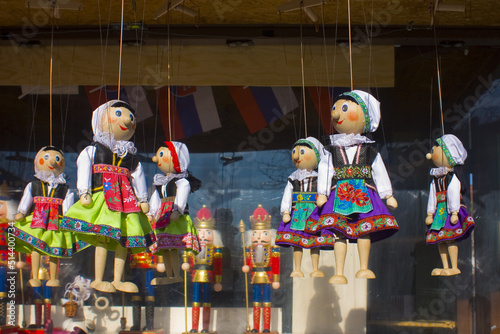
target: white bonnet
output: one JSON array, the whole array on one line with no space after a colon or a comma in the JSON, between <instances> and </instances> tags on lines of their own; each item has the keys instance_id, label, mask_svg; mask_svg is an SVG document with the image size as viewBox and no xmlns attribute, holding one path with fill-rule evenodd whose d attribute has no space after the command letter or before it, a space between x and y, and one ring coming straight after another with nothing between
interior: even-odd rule
<instances>
[{"instance_id":1,"label":"white bonnet","mask_svg":"<svg viewBox=\"0 0 500 334\"><path fill-rule=\"evenodd\" d=\"M461 141L454 135L450 134L446 134L436 140L439 145L442 149L448 161L452 167L456 165L463 165L467 157L467 152L464 147Z\"/></svg>"},{"instance_id":2,"label":"white bonnet","mask_svg":"<svg viewBox=\"0 0 500 334\"><path fill-rule=\"evenodd\" d=\"M365 118L365 124L364 133L373 132L378 128L380 121L381 117L380 108L380 102L374 97L370 94L366 92L359 90L354 90L339 95L337 99L341 99L343 95L344 96L348 96L354 99L361 107L363 111Z\"/></svg>"}]
</instances>

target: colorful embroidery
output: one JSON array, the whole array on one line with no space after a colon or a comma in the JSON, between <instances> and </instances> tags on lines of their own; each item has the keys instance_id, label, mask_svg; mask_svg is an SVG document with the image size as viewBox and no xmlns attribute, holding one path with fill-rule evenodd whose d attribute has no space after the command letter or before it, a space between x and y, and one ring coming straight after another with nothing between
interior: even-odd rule
<instances>
[{"instance_id":1,"label":"colorful embroidery","mask_svg":"<svg viewBox=\"0 0 500 334\"><path fill-rule=\"evenodd\" d=\"M67 248L57 247L51 247L43 241L32 236L21 230L14 226L14 236L45 254L48 254L49 256L62 257L72 257L74 253L75 253L91 245L82 241L74 242L72 249Z\"/></svg>"},{"instance_id":2,"label":"colorful embroidery","mask_svg":"<svg viewBox=\"0 0 500 334\"><path fill-rule=\"evenodd\" d=\"M161 249L177 248L178 249L191 249L194 253L199 253L200 249L199 241L197 236L190 233L188 233L181 235L177 235L165 233L160 233L156 235L157 241L155 245L151 249L154 253Z\"/></svg>"},{"instance_id":3,"label":"colorful embroidery","mask_svg":"<svg viewBox=\"0 0 500 334\"><path fill-rule=\"evenodd\" d=\"M346 179L371 179L372 177L371 170L371 166L356 166L351 165L347 166L339 167L334 167L334 173L335 179L339 180Z\"/></svg>"},{"instance_id":4,"label":"colorful embroidery","mask_svg":"<svg viewBox=\"0 0 500 334\"><path fill-rule=\"evenodd\" d=\"M473 218L469 215L464 220L462 224L461 228L453 229L446 229L444 228L439 231L429 230L426 239L426 244L432 244L454 240L464 238L470 231L474 227L475 223Z\"/></svg>"},{"instance_id":5,"label":"colorful embroidery","mask_svg":"<svg viewBox=\"0 0 500 334\"><path fill-rule=\"evenodd\" d=\"M94 165L93 166L93 172L95 173L99 173L114 174L123 175L128 177L130 175L130 171L127 168L109 165L103 164L96 164Z\"/></svg>"},{"instance_id":6,"label":"colorful embroidery","mask_svg":"<svg viewBox=\"0 0 500 334\"><path fill-rule=\"evenodd\" d=\"M333 214L323 216L316 222L307 222L310 224L318 231L324 228L328 227L329 229L333 229L343 234L347 238L352 239L356 239L374 232L385 230L398 230L399 228L396 221L392 216L381 215L367 218L354 223L347 223L345 219L346 218Z\"/></svg>"},{"instance_id":7,"label":"colorful embroidery","mask_svg":"<svg viewBox=\"0 0 500 334\"><path fill-rule=\"evenodd\" d=\"M437 142L442 149L447 159L451 166L452 167L453 167L457 164L448 148L442 139L443 138L440 138L436 139Z\"/></svg>"},{"instance_id":8,"label":"colorful embroidery","mask_svg":"<svg viewBox=\"0 0 500 334\"><path fill-rule=\"evenodd\" d=\"M103 189L106 203L109 209L115 211L127 213L136 212L140 211L135 194L130 184L129 179L130 173L128 169L120 167L100 164L92 166L94 173L102 173Z\"/></svg>"},{"instance_id":9,"label":"colorful embroidery","mask_svg":"<svg viewBox=\"0 0 500 334\"><path fill-rule=\"evenodd\" d=\"M365 213L371 211L373 208L364 179L352 179L350 180L342 180L337 183L334 205L335 212L344 215L349 215L353 213Z\"/></svg>"},{"instance_id":10,"label":"colorful embroidery","mask_svg":"<svg viewBox=\"0 0 500 334\"><path fill-rule=\"evenodd\" d=\"M143 236L129 236L123 237L121 234L121 230L107 225L96 225L79 219L64 217L61 223L61 229L69 230L80 233L95 234L111 238L119 242L123 247L130 248L147 248L154 242L156 238L153 232L151 232Z\"/></svg>"},{"instance_id":11,"label":"colorful embroidery","mask_svg":"<svg viewBox=\"0 0 500 334\"><path fill-rule=\"evenodd\" d=\"M292 203L297 202L304 202L315 203L317 197L317 193L313 192L293 192L292 195Z\"/></svg>"},{"instance_id":12,"label":"colorful embroidery","mask_svg":"<svg viewBox=\"0 0 500 334\"><path fill-rule=\"evenodd\" d=\"M277 234L276 241L278 243L284 243L303 248L308 248L324 247L322 246L329 247L333 247L335 241L333 236L312 236L309 238L305 238L301 235L290 232L279 233Z\"/></svg>"},{"instance_id":13,"label":"colorful embroidery","mask_svg":"<svg viewBox=\"0 0 500 334\"><path fill-rule=\"evenodd\" d=\"M46 230L53 231L58 230L59 218L59 209L63 202L63 200L58 198L42 197L37 196L34 199L35 206L32 219L30 226L32 228L41 228Z\"/></svg>"}]
</instances>

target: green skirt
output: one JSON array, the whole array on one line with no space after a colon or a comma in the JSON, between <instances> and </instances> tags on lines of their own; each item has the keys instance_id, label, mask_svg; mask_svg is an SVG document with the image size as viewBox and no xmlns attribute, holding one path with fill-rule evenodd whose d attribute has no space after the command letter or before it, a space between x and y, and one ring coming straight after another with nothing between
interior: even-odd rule
<instances>
[{"instance_id":1,"label":"green skirt","mask_svg":"<svg viewBox=\"0 0 500 334\"><path fill-rule=\"evenodd\" d=\"M61 223L60 228L66 230L72 231L82 240L94 246L103 245L110 251L114 251L118 245L130 249L132 253L139 253L144 251L154 243L155 237L147 217L144 213L140 212L126 213L110 210L105 201L104 193L102 191L92 194L92 203L88 206L83 206L79 200L68 210Z\"/></svg>"},{"instance_id":2,"label":"green skirt","mask_svg":"<svg viewBox=\"0 0 500 334\"><path fill-rule=\"evenodd\" d=\"M156 243L152 248L153 252L164 249L183 249L193 251L196 255L200 250L198 235L198 232L189 215L180 215L178 219L174 221L169 221L167 226L159 229L155 229L156 239Z\"/></svg>"},{"instance_id":3,"label":"green skirt","mask_svg":"<svg viewBox=\"0 0 500 334\"><path fill-rule=\"evenodd\" d=\"M16 237L15 246L15 251L26 253L30 253L34 250L52 257L63 258L71 258L75 253L91 245L80 240L72 231L56 230L46 230L42 228L31 228L32 214L19 221L14 224L14 236Z\"/></svg>"}]
</instances>

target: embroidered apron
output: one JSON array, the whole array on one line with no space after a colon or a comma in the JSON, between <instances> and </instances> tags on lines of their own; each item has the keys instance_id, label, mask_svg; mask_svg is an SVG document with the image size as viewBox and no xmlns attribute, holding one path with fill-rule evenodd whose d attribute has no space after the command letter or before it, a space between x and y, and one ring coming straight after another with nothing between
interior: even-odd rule
<instances>
[{"instance_id":1,"label":"embroidered apron","mask_svg":"<svg viewBox=\"0 0 500 334\"><path fill-rule=\"evenodd\" d=\"M300 231L304 231L307 219L315 208L317 193L313 192L292 192L292 204L294 204L294 210L291 218L291 222L290 229Z\"/></svg>"},{"instance_id":2,"label":"embroidered apron","mask_svg":"<svg viewBox=\"0 0 500 334\"><path fill-rule=\"evenodd\" d=\"M156 220L155 227L154 225L153 229L159 229L166 228L168 225L170 221L170 216L173 210L173 208L175 197L166 197L161 200L161 204L158 216Z\"/></svg>"},{"instance_id":3,"label":"embroidered apron","mask_svg":"<svg viewBox=\"0 0 500 334\"><path fill-rule=\"evenodd\" d=\"M438 231L442 229L445 225L447 219L448 213L447 215L447 210L446 191L441 191L443 192L438 192L436 195L437 199L437 203L436 210L433 220L433 221L429 229L432 230Z\"/></svg>"},{"instance_id":4,"label":"embroidered apron","mask_svg":"<svg viewBox=\"0 0 500 334\"><path fill-rule=\"evenodd\" d=\"M93 167L93 173L102 173L102 182L106 205L110 210L127 213L136 212L140 211L135 194L129 182L130 171L126 168L103 164L95 164Z\"/></svg>"},{"instance_id":5,"label":"embroidered apron","mask_svg":"<svg viewBox=\"0 0 500 334\"><path fill-rule=\"evenodd\" d=\"M32 228L41 228L47 230L58 230L59 213L59 209L63 202L63 199L51 197L54 195L55 187L51 192L50 197L40 196L34 197L33 201L35 205L32 220L30 226ZM43 187L44 196L45 194L45 187Z\"/></svg>"}]
</instances>

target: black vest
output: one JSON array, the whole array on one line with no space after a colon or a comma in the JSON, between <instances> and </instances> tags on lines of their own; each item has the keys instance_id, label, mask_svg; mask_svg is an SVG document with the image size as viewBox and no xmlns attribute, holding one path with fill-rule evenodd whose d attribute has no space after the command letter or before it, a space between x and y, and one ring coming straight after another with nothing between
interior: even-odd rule
<instances>
[{"instance_id":1,"label":"black vest","mask_svg":"<svg viewBox=\"0 0 500 334\"><path fill-rule=\"evenodd\" d=\"M134 154L128 153L124 158L119 158L117 154L115 154L107 147L97 142L92 143L96 148L94 159L94 164L98 164L113 165L113 154L115 157L115 167L121 159L121 162L119 166L127 169L132 172L136 169L139 163L137 158ZM102 187L102 173L92 173L92 189Z\"/></svg>"},{"instance_id":2,"label":"black vest","mask_svg":"<svg viewBox=\"0 0 500 334\"><path fill-rule=\"evenodd\" d=\"M66 184L61 184L56 187L53 191L53 196L49 192L49 184L38 180L32 182L32 187L31 189L32 197L44 197L58 198L64 200L69 189ZM59 215L62 215L62 206L59 206ZM34 210L35 205L33 204L30 209L31 214ZM45 192L45 196L44 195Z\"/></svg>"}]
</instances>

